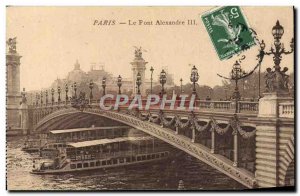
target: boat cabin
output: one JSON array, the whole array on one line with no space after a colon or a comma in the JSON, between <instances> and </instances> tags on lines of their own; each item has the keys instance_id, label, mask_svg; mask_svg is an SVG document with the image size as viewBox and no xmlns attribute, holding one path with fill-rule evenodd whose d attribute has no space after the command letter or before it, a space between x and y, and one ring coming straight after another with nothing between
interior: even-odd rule
<instances>
[{"instance_id":1,"label":"boat cabin","mask_svg":"<svg viewBox=\"0 0 300 196\"><path fill-rule=\"evenodd\" d=\"M111 139L104 139L87 141L83 142L69 143L67 150L67 157L73 160L83 160L98 159L108 157L134 155L138 154L154 152L155 150L155 145L156 139L150 136L143 136L139 137L122 137Z\"/></svg>"},{"instance_id":2,"label":"boat cabin","mask_svg":"<svg viewBox=\"0 0 300 196\"><path fill-rule=\"evenodd\" d=\"M79 128L71 129L55 130L51 130L48 134L48 140L54 142L64 142L76 142L101 139L107 138L111 138L127 136L130 127L128 126L108 126L106 127L99 127Z\"/></svg>"}]
</instances>

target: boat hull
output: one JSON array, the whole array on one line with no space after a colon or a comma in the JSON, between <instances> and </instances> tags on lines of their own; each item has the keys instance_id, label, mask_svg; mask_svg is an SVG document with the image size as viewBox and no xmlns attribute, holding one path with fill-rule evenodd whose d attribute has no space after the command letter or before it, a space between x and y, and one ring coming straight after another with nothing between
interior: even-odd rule
<instances>
[{"instance_id":1,"label":"boat hull","mask_svg":"<svg viewBox=\"0 0 300 196\"><path fill-rule=\"evenodd\" d=\"M40 170L33 170L29 173L34 174L42 175L47 174L58 174L67 173L84 171L88 171L100 169L113 168L122 167L131 165L147 163L156 162L163 160L169 159L171 156L167 155L169 156L159 157L159 158L136 161L119 163L117 164L113 164L97 166L92 167L80 168L71 169L70 166L72 163L73 162L67 164L64 168L58 169ZM96 161L95 159L93 162Z\"/></svg>"}]
</instances>

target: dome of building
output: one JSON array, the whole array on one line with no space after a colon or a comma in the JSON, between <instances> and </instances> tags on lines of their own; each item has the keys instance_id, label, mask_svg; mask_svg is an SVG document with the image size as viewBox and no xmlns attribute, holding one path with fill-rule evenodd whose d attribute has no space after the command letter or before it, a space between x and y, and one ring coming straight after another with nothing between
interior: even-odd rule
<instances>
[{"instance_id":1,"label":"dome of building","mask_svg":"<svg viewBox=\"0 0 300 196\"><path fill-rule=\"evenodd\" d=\"M69 71L68 77L68 81L77 82L81 82L86 80L86 73L80 69L80 65L78 61L78 59L74 65L74 69L70 72Z\"/></svg>"}]
</instances>

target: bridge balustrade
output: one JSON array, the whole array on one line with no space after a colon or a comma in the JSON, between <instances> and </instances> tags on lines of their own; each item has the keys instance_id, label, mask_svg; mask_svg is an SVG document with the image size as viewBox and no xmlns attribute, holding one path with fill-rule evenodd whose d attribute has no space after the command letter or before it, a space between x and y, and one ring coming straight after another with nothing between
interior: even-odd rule
<instances>
[{"instance_id":1,"label":"bridge balustrade","mask_svg":"<svg viewBox=\"0 0 300 196\"><path fill-rule=\"evenodd\" d=\"M233 113L235 108L234 102L230 101L196 100L193 106L194 110L213 111L223 111ZM238 103L239 112L243 113L244 112L258 113L258 102L240 101ZM168 110L172 109L181 110L189 110L189 108L193 104L188 99L183 102L176 100L173 105L173 108L171 108L172 103L165 103L165 107L162 109ZM55 108L59 109L67 106L71 106L71 101L62 101L60 102L55 102L46 104L42 104L34 105L34 108L41 108L39 109L48 108ZM289 105L290 104L284 105L283 103L282 107L282 117L288 117L293 116L293 106ZM105 106L110 106L114 107L116 103L116 99L107 99L103 102ZM150 105L149 109L161 109L161 99L158 103ZM100 105L100 100L93 99L88 101L88 105ZM120 108L125 107L129 107L131 102L134 100L129 99L127 103L118 107ZM148 101L146 99L142 99L142 105L144 109Z\"/></svg>"},{"instance_id":2,"label":"bridge balustrade","mask_svg":"<svg viewBox=\"0 0 300 196\"><path fill-rule=\"evenodd\" d=\"M292 103L279 103L279 117L288 118L294 118L294 102L290 102Z\"/></svg>"},{"instance_id":3,"label":"bridge balustrade","mask_svg":"<svg viewBox=\"0 0 300 196\"><path fill-rule=\"evenodd\" d=\"M231 112L233 113L235 109L234 102L230 101L214 101L200 100L196 100L194 103L194 110L199 110L203 109L203 111L225 111ZM239 107L239 112L246 112L257 113L258 111L258 102L257 102L238 101ZM171 103L165 103L165 107L162 109L167 110L173 109L180 110L189 110L189 105L193 106L189 99L182 103L178 100L174 102L173 108L171 108ZM116 103L116 99L106 99L104 103L105 106L110 106L114 107ZM149 109L160 109L161 107L161 99L158 103L150 105ZM119 108L124 108L129 107L131 102L133 102L131 98L126 104L119 106ZM142 102L143 110L147 104L147 100L143 99ZM137 106L132 107L136 109ZM96 103L98 102L94 102L92 103ZM186 108L181 108L184 107Z\"/></svg>"},{"instance_id":4,"label":"bridge balustrade","mask_svg":"<svg viewBox=\"0 0 300 196\"><path fill-rule=\"evenodd\" d=\"M238 107L240 112L246 111L249 112L258 112L258 102L251 102L245 101L241 101L237 103L239 103L239 106Z\"/></svg>"}]
</instances>

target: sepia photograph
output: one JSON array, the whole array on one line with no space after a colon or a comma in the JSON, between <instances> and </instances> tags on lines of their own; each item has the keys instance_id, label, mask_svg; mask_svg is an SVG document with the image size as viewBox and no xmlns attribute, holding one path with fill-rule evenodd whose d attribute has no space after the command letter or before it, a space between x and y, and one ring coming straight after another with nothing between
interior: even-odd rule
<instances>
[{"instance_id":1,"label":"sepia photograph","mask_svg":"<svg viewBox=\"0 0 300 196\"><path fill-rule=\"evenodd\" d=\"M295 91L294 78L295 10L293 6L234 6L31 6L6 6L6 13L6 190L11 191L148 191L260 191L271 190L296 191L295 174L295 120L294 103Z\"/></svg>"}]
</instances>

